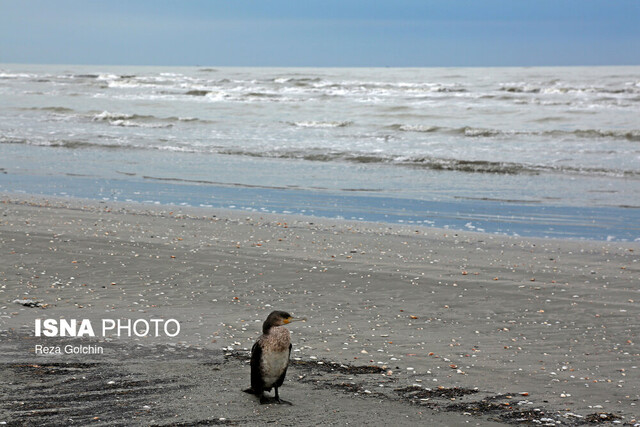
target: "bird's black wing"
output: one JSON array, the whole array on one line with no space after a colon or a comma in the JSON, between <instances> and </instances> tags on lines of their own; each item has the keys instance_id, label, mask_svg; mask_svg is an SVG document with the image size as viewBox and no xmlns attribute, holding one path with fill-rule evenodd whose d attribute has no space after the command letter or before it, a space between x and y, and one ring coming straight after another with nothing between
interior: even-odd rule
<instances>
[{"instance_id":1,"label":"bird's black wing","mask_svg":"<svg viewBox=\"0 0 640 427\"><path fill-rule=\"evenodd\" d=\"M264 385L263 384L260 363L262 356L262 349L258 340L252 347L251 359L250 363L251 369L251 387L256 394L261 394L263 390Z\"/></svg>"},{"instance_id":2,"label":"bird's black wing","mask_svg":"<svg viewBox=\"0 0 640 427\"><path fill-rule=\"evenodd\" d=\"M287 362L287 368L286 366L283 372L274 385L276 387L281 387L284 382L285 377L286 375L288 364ZM292 348L292 344L290 344L289 349L289 358Z\"/></svg>"}]
</instances>

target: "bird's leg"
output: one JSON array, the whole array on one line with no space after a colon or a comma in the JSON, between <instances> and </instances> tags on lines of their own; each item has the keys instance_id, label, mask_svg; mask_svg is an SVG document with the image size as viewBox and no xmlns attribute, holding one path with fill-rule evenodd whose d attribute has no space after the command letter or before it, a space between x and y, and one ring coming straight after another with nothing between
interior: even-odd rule
<instances>
[{"instance_id":1,"label":"bird's leg","mask_svg":"<svg viewBox=\"0 0 640 427\"><path fill-rule=\"evenodd\" d=\"M263 390L260 394L260 403L262 404L266 404L270 403L270 398L264 395L264 394Z\"/></svg>"},{"instance_id":2,"label":"bird's leg","mask_svg":"<svg viewBox=\"0 0 640 427\"><path fill-rule=\"evenodd\" d=\"M285 404L292 405L292 403L287 401L282 400L279 398L278 387L275 387L275 401L280 404Z\"/></svg>"}]
</instances>

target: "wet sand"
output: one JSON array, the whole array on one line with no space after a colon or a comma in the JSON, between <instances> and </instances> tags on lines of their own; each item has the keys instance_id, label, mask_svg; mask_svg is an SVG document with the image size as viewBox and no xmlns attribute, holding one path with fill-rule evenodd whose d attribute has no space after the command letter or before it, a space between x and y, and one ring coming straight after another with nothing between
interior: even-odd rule
<instances>
[{"instance_id":1,"label":"wet sand","mask_svg":"<svg viewBox=\"0 0 640 427\"><path fill-rule=\"evenodd\" d=\"M640 392L638 357L640 267L637 244L526 239L435 229L214 210L201 210L3 195L0 206L0 422L32 425L98 422L151 425L264 424L302 425L391 424L485 425L523 422L572 425L600 422L637 423ZM269 311L283 309L309 320L291 325L294 360L280 395L294 405L259 405L252 396L240 392L249 382L248 352ZM34 319L88 319L97 326L104 319L177 319L182 327L177 337L104 337L50 338L34 336ZM104 354L34 355L35 346L101 346Z\"/></svg>"}]
</instances>

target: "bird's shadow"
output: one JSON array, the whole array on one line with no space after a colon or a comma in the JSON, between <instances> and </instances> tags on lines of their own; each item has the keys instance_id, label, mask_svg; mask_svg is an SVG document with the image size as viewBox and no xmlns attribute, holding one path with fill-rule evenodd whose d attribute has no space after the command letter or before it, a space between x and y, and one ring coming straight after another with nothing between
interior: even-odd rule
<instances>
[{"instance_id":1,"label":"bird's shadow","mask_svg":"<svg viewBox=\"0 0 640 427\"><path fill-rule=\"evenodd\" d=\"M283 400L278 398L266 396L262 396L260 399L260 404L284 404L292 406L294 405L291 402Z\"/></svg>"}]
</instances>

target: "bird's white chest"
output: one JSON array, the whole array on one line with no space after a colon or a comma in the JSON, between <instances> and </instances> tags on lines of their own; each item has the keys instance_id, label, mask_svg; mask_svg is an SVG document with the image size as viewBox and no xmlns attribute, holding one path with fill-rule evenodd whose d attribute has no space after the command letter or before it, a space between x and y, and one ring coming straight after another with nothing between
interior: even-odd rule
<instances>
[{"instance_id":1,"label":"bird's white chest","mask_svg":"<svg viewBox=\"0 0 640 427\"><path fill-rule=\"evenodd\" d=\"M287 351L272 351L262 354L261 365L263 376L264 386L268 388L273 386L288 366L289 358L289 351L287 347Z\"/></svg>"}]
</instances>

